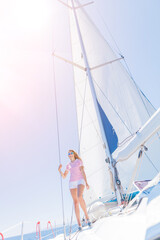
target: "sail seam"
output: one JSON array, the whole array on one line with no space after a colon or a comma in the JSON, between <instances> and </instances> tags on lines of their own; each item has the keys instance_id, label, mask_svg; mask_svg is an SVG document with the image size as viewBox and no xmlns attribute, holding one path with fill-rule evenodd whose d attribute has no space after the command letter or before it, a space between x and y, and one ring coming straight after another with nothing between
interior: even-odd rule
<instances>
[{"instance_id":1,"label":"sail seam","mask_svg":"<svg viewBox=\"0 0 160 240\"><path fill-rule=\"evenodd\" d=\"M84 154L90 151L99 145L103 145L102 144L101 142L97 142L99 143L95 144L86 150L81 152L83 153L81 154Z\"/></svg>"}]
</instances>

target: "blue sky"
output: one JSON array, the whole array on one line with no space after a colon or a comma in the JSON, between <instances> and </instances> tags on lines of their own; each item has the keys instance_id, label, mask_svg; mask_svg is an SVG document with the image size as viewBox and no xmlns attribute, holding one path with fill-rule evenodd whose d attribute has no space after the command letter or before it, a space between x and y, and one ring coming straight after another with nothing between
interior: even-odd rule
<instances>
[{"instance_id":1,"label":"blue sky","mask_svg":"<svg viewBox=\"0 0 160 240\"><path fill-rule=\"evenodd\" d=\"M0 143L0 164L1 168L0 181L1 198L0 203L0 231L23 220L35 222L41 220L47 223L48 220L62 222L62 217L60 187L60 179L57 170L59 164L54 93L53 78L55 73L57 88L58 114L59 122L61 159L64 166L68 162L67 153L68 149L78 147L77 131L72 67L59 61L53 62L52 51L56 51L60 53L64 52L70 56L70 50L67 9L55 0L42 0L22 1L0 0L0 30L1 34L0 41L0 110L1 114L0 123L1 138ZM110 43L111 42L104 26L93 10L98 9L108 26L129 66L135 81L156 108L160 107L160 98L159 94L160 84L160 70L159 65L160 47L159 14L160 4L159 0L144 0L140 1L136 0L95 0L95 6L87 7L87 10L91 9L92 17ZM66 221L70 218L72 203L68 188L68 178L64 183L64 196Z\"/></svg>"}]
</instances>

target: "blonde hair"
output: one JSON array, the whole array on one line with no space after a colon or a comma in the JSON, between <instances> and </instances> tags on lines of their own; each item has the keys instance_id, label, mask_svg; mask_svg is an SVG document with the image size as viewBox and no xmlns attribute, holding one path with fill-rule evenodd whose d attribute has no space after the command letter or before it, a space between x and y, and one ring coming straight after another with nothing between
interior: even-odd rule
<instances>
[{"instance_id":1,"label":"blonde hair","mask_svg":"<svg viewBox=\"0 0 160 240\"><path fill-rule=\"evenodd\" d=\"M75 159L78 159L82 161L82 160L77 153L73 150L69 150L68 152L73 152L74 154Z\"/></svg>"}]
</instances>

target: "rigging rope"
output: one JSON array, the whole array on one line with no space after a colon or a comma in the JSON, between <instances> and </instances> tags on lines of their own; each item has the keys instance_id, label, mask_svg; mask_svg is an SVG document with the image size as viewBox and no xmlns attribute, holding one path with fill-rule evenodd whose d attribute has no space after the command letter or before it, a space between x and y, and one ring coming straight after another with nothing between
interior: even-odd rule
<instances>
[{"instance_id":1,"label":"rigging rope","mask_svg":"<svg viewBox=\"0 0 160 240\"><path fill-rule=\"evenodd\" d=\"M86 74L85 83L84 93L83 102L82 112L81 123L80 131L79 135L80 133L79 138L79 143L78 150L78 154L80 154L80 146L81 142L82 130L83 120L84 112L85 100L86 94L87 80L87 76ZM72 230L72 226L73 216L73 208L74 208L72 203L72 209L71 220L70 227L69 240L71 235ZM77 117L77 121L78 123L78 119Z\"/></svg>"},{"instance_id":2,"label":"rigging rope","mask_svg":"<svg viewBox=\"0 0 160 240\"><path fill-rule=\"evenodd\" d=\"M129 141L136 135L138 131L130 135L126 138L120 143L118 143L118 147L122 147L124 145Z\"/></svg>"},{"instance_id":3,"label":"rigging rope","mask_svg":"<svg viewBox=\"0 0 160 240\"><path fill-rule=\"evenodd\" d=\"M55 71L54 56L53 57L53 71L54 75L53 73L54 90L55 99L56 111L56 123L57 129L58 145L58 150L59 164L61 164L61 158L60 145L60 141L59 126L58 111L57 99L56 86ZM62 208L63 215L63 219L64 235L64 240L66 240L66 234L65 219L64 207L64 203L63 190L62 178L60 175L61 194Z\"/></svg>"},{"instance_id":4,"label":"rigging rope","mask_svg":"<svg viewBox=\"0 0 160 240\"><path fill-rule=\"evenodd\" d=\"M119 118L129 132L131 134L120 143L118 143L118 147L122 147L127 142L135 136L140 129L139 128L136 132L132 133L128 127L125 122L116 110L112 104L109 100L105 93L104 92L100 87L96 81L97 80L93 79L94 83L96 84L98 88L101 92L112 108L113 110ZM157 135L160 141L160 137L158 132L157 131ZM136 84L134 81L135 85L136 85ZM138 89L138 86L137 87ZM142 100L143 102L143 99Z\"/></svg>"},{"instance_id":5,"label":"rigging rope","mask_svg":"<svg viewBox=\"0 0 160 240\"><path fill-rule=\"evenodd\" d=\"M99 8L97 7L96 9L98 14L102 21L105 27L105 28L111 37L111 38L115 45L117 49L116 51L116 49L114 50L118 53L116 54L123 56L121 52L119 47L118 46L118 45L113 36L111 33L110 29L109 28L102 15L100 12ZM109 43L106 41L109 46L111 47Z\"/></svg>"},{"instance_id":6,"label":"rigging rope","mask_svg":"<svg viewBox=\"0 0 160 240\"><path fill-rule=\"evenodd\" d=\"M80 153L80 146L81 142L82 130L83 121L84 111L85 101L86 95L87 81L87 75L86 73L85 86L84 92L83 103L82 112L81 121L80 134L79 138L79 142L78 153Z\"/></svg>"},{"instance_id":7,"label":"rigging rope","mask_svg":"<svg viewBox=\"0 0 160 240\"><path fill-rule=\"evenodd\" d=\"M158 174L159 172L159 171L156 167L152 161L146 153L144 153L147 158L152 165L154 169L155 169Z\"/></svg>"},{"instance_id":8,"label":"rigging rope","mask_svg":"<svg viewBox=\"0 0 160 240\"><path fill-rule=\"evenodd\" d=\"M141 100L144 106L149 117L151 117L151 115L148 110L146 105L142 97L141 92L142 92L135 81L130 70L128 65L124 57L123 59L125 64L128 71L127 71L136 88L137 90ZM150 103L151 105L154 109L155 110L156 110L154 106ZM149 100L145 97L147 100L147 101Z\"/></svg>"},{"instance_id":9,"label":"rigging rope","mask_svg":"<svg viewBox=\"0 0 160 240\"><path fill-rule=\"evenodd\" d=\"M124 121L114 107L107 97L106 95L95 80L94 78L93 80L101 92L108 102L112 108L119 118L126 128L130 133L131 135L132 133L128 127L125 123Z\"/></svg>"},{"instance_id":10,"label":"rigging rope","mask_svg":"<svg viewBox=\"0 0 160 240\"><path fill-rule=\"evenodd\" d=\"M127 192L125 198L125 200L126 204L129 200L129 196L130 198L129 194L131 191L133 184L133 182L137 174L138 169L140 165L140 160L142 160L142 156L143 150L142 148L139 152L135 167L134 171L131 178L129 186L127 190Z\"/></svg>"},{"instance_id":11,"label":"rigging rope","mask_svg":"<svg viewBox=\"0 0 160 240\"><path fill-rule=\"evenodd\" d=\"M149 149L145 147L146 146L142 146L141 150L140 150L136 165L133 173L130 182L126 195L125 200L127 202L129 201L129 197L128 195L131 190L133 186L133 181L136 177L137 176L138 176L140 169L140 164L142 164L142 159L143 159L142 155L144 152L144 154L149 161L152 165L154 169L155 169L158 174L159 172L159 171L153 162L149 157L146 152ZM150 144L147 144L147 146L148 148L148 145L150 145L150 147L157 138L156 136L150 143ZM140 163L140 159L141 157L141 161ZM131 193L131 197L132 199L132 195Z\"/></svg>"},{"instance_id":12,"label":"rigging rope","mask_svg":"<svg viewBox=\"0 0 160 240\"><path fill-rule=\"evenodd\" d=\"M94 123L94 121L86 105L85 108L91 120L91 124L92 123L95 130L102 144L103 144L103 142L102 138L97 129ZM83 98L78 87L77 88L79 92L80 97L83 99Z\"/></svg>"}]
</instances>

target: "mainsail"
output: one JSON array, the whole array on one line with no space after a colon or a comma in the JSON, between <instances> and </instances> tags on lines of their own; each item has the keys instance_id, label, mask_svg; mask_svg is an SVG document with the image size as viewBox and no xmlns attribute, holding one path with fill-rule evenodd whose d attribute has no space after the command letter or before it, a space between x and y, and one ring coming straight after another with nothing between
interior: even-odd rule
<instances>
[{"instance_id":1,"label":"mainsail","mask_svg":"<svg viewBox=\"0 0 160 240\"><path fill-rule=\"evenodd\" d=\"M76 9L77 16L84 45L89 65L96 94L96 99L98 106L110 152L113 156L116 151L120 151L121 147L124 147L126 141L134 136L155 111L154 108L137 86L126 70L121 62L122 56L117 56L112 50L104 38L85 11L78 1L74 1ZM74 76L76 96L77 112L78 124L80 143L80 153L84 163L89 183L92 190L88 195L89 197L88 204L93 201L99 198L110 197L112 193L109 182L109 177L108 168L105 162L106 156L98 120L94 105L92 96L85 70L74 66ZM160 168L160 163L158 166L158 158L153 158L156 153L157 145L160 147L160 142L158 136L155 143L149 149L149 155L144 155L142 167L143 171L139 171L139 178L152 178ZM74 62L85 69L84 60L72 8L70 11L70 22L73 62ZM123 187L127 189L131 176L135 166L138 152L136 152L127 162L117 164ZM148 161L152 158L152 164Z\"/></svg>"}]
</instances>

